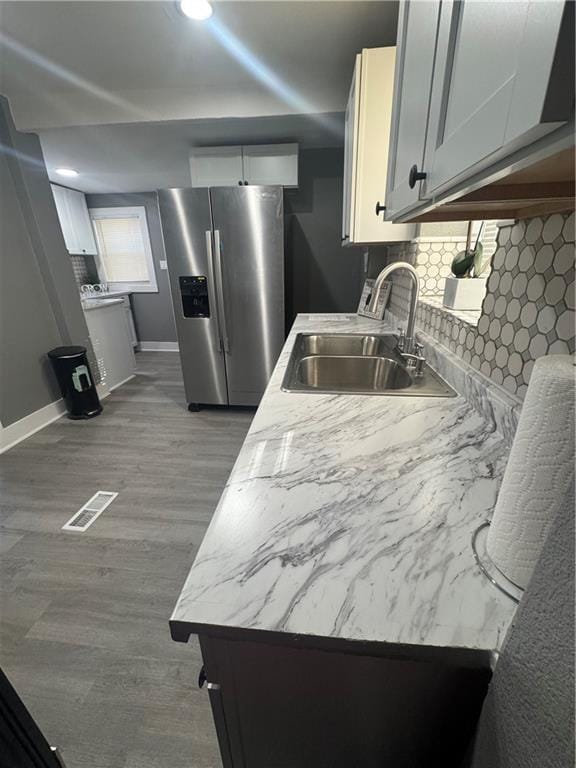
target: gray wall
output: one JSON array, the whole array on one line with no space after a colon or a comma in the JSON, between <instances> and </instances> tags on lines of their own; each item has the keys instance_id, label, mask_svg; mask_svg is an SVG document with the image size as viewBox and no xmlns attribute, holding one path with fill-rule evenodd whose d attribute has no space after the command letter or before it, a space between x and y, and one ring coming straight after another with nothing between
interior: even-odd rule
<instances>
[{"instance_id":1,"label":"gray wall","mask_svg":"<svg viewBox=\"0 0 576 768\"><path fill-rule=\"evenodd\" d=\"M300 180L298 190L285 190L286 315L288 327L298 312L332 312L355 311L359 299L363 277L362 248L341 248L343 149L302 150L300 154ZM176 337L167 273L159 269L159 261L165 257L155 192L123 194L89 194L86 199L89 207L105 207L145 205L159 290L156 294L133 294L132 298L138 334L141 341L174 341Z\"/></svg>"},{"instance_id":2,"label":"gray wall","mask_svg":"<svg viewBox=\"0 0 576 768\"><path fill-rule=\"evenodd\" d=\"M574 544L575 529L574 497L572 492L554 523L533 576L522 601L496 669L482 710L472 764L473 768L568 768L574 765Z\"/></svg>"},{"instance_id":3,"label":"gray wall","mask_svg":"<svg viewBox=\"0 0 576 768\"><path fill-rule=\"evenodd\" d=\"M142 193L118 194L91 194L86 196L88 208L107 207L138 206L145 207L158 288L158 293L132 293L132 306L139 340L144 342L153 341L177 341L167 270L160 270L160 260L164 260L165 256L156 193L151 191Z\"/></svg>"},{"instance_id":4,"label":"gray wall","mask_svg":"<svg viewBox=\"0 0 576 768\"><path fill-rule=\"evenodd\" d=\"M72 343L86 346L92 356L92 350L73 272L61 231L38 138L34 135L17 132L11 117L8 102L0 96L0 141L5 149L0 155L0 420L3 426L7 426L59 399L60 394L45 353L55 346Z\"/></svg>"},{"instance_id":5,"label":"gray wall","mask_svg":"<svg viewBox=\"0 0 576 768\"><path fill-rule=\"evenodd\" d=\"M299 189L285 191L286 288L287 292L287 317L289 325L298 312L348 312L356 310L363 281L363 248L353 247L343 248L341 244L343 165L343 149L312 149L300 151L299 178Z\"/></svg>"}]
</instances>

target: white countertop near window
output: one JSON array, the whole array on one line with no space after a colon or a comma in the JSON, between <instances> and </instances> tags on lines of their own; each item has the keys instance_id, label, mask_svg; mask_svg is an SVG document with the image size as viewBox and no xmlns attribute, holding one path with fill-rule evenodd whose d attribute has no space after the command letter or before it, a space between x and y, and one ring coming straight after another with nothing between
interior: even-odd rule
<instances>
[{"instance_id":1,"label":"white countertop near window","mask_svg":"<svg viewBox=\"0 0 576 768\"><path fill-rule=\"evenodd\" d=\"M300 315L295 322L169 622L174 640L186 641L191 633L256 630L355 641L371 641L398 646L420 658L424 652L457 649L484 657L499 650L517 606L481 574L471 548L472 533L491 515L509 451L510 439L498 431L489 402L484 410L473 408L461 393L455 398L399 397L286 393L280 387L297 332L391 332L382 323L354 316ZM474 389L476 404L490 394Z\"/></svg>"},{"instance_id":2,"label":"white countertop near window","mask_svg":"<svg viewBox=\"0 0 576 768\"><path fill-rule=\"evenodd\" d=\"M80 293L81 299L86 300L92 301L105 299L112 298L116 298L131 295L132 291L108 291L106 292L102 292L91 294L86 294Z\"/></svg>"},{"instance_id":3,"label":"white countertop near window","mask_svg":"<svg viewBox=\"0 0 576 768\"><path fill-rule=\"evenodd\" d=\"M105 298L107 299L98 298L98 300L93 300L89 301L81 300L82 307L84 311L89 311L106 308L115 305L123 305L123 300L120 298Z\"/></svg>"}]
</instances>

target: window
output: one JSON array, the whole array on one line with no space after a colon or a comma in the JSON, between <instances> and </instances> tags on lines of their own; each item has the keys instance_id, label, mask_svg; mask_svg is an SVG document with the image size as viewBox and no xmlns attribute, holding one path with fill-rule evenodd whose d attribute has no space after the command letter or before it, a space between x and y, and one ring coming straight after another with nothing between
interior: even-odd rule
<instances>
[{"instance_id":1,"label":"window","mask_svg":"<svg viewBox=\"0 0 576 768\"><path fill-rule=\"evenodd\" d=\"M97 243L100 274L108 284L110 289L128 290L136 292L157 292L157 284L145 211L145 207L116 207L112 208L91 208L89 212L92 221Z\"/></svg>"}]
</instances>

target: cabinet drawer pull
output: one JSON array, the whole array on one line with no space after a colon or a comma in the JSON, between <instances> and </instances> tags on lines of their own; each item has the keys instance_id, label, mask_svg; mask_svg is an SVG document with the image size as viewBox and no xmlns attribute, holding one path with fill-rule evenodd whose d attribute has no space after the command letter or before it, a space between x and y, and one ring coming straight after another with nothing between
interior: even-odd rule
<instances>
[{"instance_id":1,"label":"cabinet drawer pull","mask_svg":"<svg viewBox=\"0 0 576 768\"><path fill-rule=\"evenodd\" d=\"M426 179L427 175L427 172L418 171L418 167L415 163L411 168L409 174L409 187L414 188L417 181Z\"/></svg>"},{"instance_id":2,"label":"cabinet drawer pull","mask_svg":"<svg viewBox=\"0 0 576 768\"><path fill-rule=\"evenodd\" d=\"M375 208L375 212L377 216L382 212L386 211L386 206L380 204L380 201L377 201Z\"/></svg>"}]
</instances>

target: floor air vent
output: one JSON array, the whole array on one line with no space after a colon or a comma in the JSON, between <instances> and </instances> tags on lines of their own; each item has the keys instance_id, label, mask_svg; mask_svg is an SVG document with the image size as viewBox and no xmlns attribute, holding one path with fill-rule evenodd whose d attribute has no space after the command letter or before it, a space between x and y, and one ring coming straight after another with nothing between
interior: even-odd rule
<instances>
[{"instance_id":1,"label":"floor air vent","mask_svg":"<svg viewBox=\"0 0 576 768\"><path fill-rule=\"evenodd\" d=\"M75 513L72 517L62 528L62 530L84 532L100 515L114 499L118 496L117 492L98 491L79 511Z\"/></svg>"}]
</instances>

